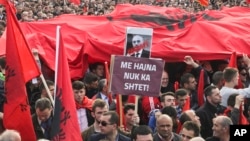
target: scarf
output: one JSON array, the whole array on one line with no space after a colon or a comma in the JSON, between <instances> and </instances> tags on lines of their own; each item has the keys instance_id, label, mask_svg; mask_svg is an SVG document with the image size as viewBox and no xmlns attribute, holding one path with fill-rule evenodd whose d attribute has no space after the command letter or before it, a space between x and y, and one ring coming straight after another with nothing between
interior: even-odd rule
<instances>
[{"instance_id":1,"label":"scarf","mask_svg":"<svg viewBox=\"0 0 250 141\"><path fill-rule=\"evenodd\" d=\"M83 108L88 109L92 111L92 106L93 100L88 98L87 96L84 96L82 103L83 104L80 104L76 102L75 101L76 107L77 110L81 108Z\"/></svg>"}]
</instances>

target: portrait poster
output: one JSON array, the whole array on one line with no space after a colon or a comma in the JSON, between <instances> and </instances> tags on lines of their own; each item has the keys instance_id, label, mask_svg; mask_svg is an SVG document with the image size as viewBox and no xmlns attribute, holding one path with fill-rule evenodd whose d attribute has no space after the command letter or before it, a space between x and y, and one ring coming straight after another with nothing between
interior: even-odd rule
<instances>
[{"instance_id":1,"label":"portrait poster","mask_svg":"<svg viewBox=\"0 0 250 141\"><path fill-rule=\"evenodd\" d=\"M126 30L126 37L124 49L124 56L131 56L139 58L149 58L151 57L152 39L153 33L153 29L151 28L145 28L131 27L127 27Z\"/></svg>"}]
</instances>

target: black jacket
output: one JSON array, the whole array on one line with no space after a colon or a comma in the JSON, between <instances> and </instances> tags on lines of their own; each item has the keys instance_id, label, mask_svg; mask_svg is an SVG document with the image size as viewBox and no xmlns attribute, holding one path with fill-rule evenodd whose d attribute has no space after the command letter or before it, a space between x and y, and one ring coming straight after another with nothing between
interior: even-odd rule
<instances>
[{"instance_id":1,"label":"black jacket","mask_svg":"<svg viewBox=\"0 0 250 141\"><path fill-rule=\"evenodd\" d=\"M196 115L200 118L201 126L202 124L201 129L201 135L204 139L208 137L211 137L213 134L212 128L213 126L213 118L215 118L218 113L218 108L212 105L207 101L200 107L200 108L196 110Z\"/></svg>"},{"instance_id":2,"label":"black jacket","mask_svg":"<svg viewBox=\"0 0 250 141\"><path fill-rule=\"evenodd\" d=\"M91 136L89 141L98 141L106 138L106 136L100 133L95 134L91 135ZM118 135L118 141L130 141L130 138L127 137L123 135L119 134Z\"/></svg>"}]
</instances>

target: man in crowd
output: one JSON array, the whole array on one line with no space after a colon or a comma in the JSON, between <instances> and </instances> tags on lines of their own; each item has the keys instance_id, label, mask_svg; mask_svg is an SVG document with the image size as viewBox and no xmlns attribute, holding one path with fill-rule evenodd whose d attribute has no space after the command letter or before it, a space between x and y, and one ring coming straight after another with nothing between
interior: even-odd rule
<instances>
[{"instance_id":1,"label":"man in crowd","mask_svg":"<svg viewBox=\"0 0 250 141\"><path fill-rule=\"evenodd\" d=\"M188 98L189 98L189 93L186 89L180 88L182 89L178 89L175 93L176 99L176 105L177 117L179 118L181 114L183 111L183 107L186 103Z\"/></svg>"},{"instance_id":2,"label":"man in crowd","mask_svg":"<svg viewBox=\"0 0 250 141\"><path fill-rule=\"evenodd\" d=\"M219 89L215 86L209 86L205 88L204 92L206 99L205 103L196 111L196 115L200 118L201 124L201 136L204 138L208 138L206 137L212 136L213 132L212 131L213 121L212 121L218 114L222 114L225 108L220 105L221 101L221 97Z\"/></svg>"},{"instance_id":3,"label":"man in crowd","mask_svg":"<svg viewBox=\"0 0 250 141\"><path fill-rule=\"evenodd\" d=\"M191 121L195 122L200 128L201 124L200 119L196 114L194 110L187 110L185 111L181 114L181 115L179 119L179 121L181 124L182 125L187 121Z\"/></svg>"},{"instance_id":4,"label":"man in crowd","mask_svg":"<svg viewBox=\"0 0 250 141\"><path fill-rule=\"evenodd\" d=\"M101 116L99 123L100 121L100 124L99 124L101 132L91 135L90 140L91 141L107 140L112 141L130 141L130 138L127 137L123 135L118 132L119 118L118 114L114 111L109 111L105 113Z\"/></svg>"},{"instance_id":5,"label":"man in crowd","mask_svg":"<svg viewBox=\"0 0 250 141\"><path fill-rule=\"evenodd\" d=\"M181 141L181 136L173 132L172 133L173 127L173 122L171 117L165 114L161 115L160 115L159 119L158 117L156 123L157 132L154 134L153 139L155 141L160 141L165 140L167 141L172 140L177 141Z\"/></svg>"},{"instance_id":6,"label":"man in crowd","mask_svg":"<svg viewBox=\"0 0 250 141\"><path fill-rule=\"evenodd\" d=\"M81 81L80 81L77 80L72 83L72 87L74 95L75 102L77 111L78 121L80 128L80 130L81 132L88 128L88 126L92 125L94 122L94 120L92 116L91 117L91 112L92 108L93 100L88 98L89 97L85 96L86 92L86 89L84 83Z\"/></svg>"},{"instance_id":7,"label":"man in crowd","mask_svg":"<svg viewBox=\"0 0 250 141\"><path fill-rule=\"evenodd\" d=\"M131 137L131 141L153 141L153 135L152 131L148 126L144 125L140 125L136 127L132 130Z\"/></svg>"},{"instance_id":8,"label":"man in crowd","mask_svg":"<svg viewBox=\"0 0 250 141\"><path fill-rule=\"evenodd\" d=\"M218 116L213 119L213 126L212 128L213 132L213 136L205 139L207 140L205 141L229 141L230 139L230 125L234 125L233 124L230 118L226 116L224 116L220 115L222 116Z\"/></svg>"},{"instance_id":9,"label":"man in crowd","mask_svg":"<svg viewBox=\"0 0 250 141\"><path fill-rule=\"evenodd\" d=\"M128 103L124 105L124 121L125 123L124 128L126 132L131 132L133 127L139 124L139 118L137 114L136 112L135 114L135 104L131 103Z\"/></svg>"},{"instance_id":10,"label":"man in crowd","mask_svg":"<svg viewBox=\"0 0 250 141\"><path fill-rule=\"evenodd\" d=\"M93 134L101 132L100 131L100 125L99 127L100 118L102 115L104 113L108 111L107 105L105 101L101 99L98 99L94 100L92 107L92 113L91 113L95 120L93 124L85 130L83 131L81 135L82 135L82 139L85 141L89 141L90 140L90 136Z\"/></svg>"},{"instance_id":11,"label":"man in crowd","mask_svg":"<svg viewBox=\"0 0 250 141\"><path fill-rule=\"evenodd\" d=\"M52 121L52 104L50 100L48 98L44 97L39 99L38 99L35 104L35 111L36 111L32 116L32 120L36 136L37 139L50 139L50 132Z\"/></svg>"},{"instance_id":12,"label":"man in crowd","mask_svg":"<svg viewBox=\"0 0 250 141\"><path fill-rule=\"evenodd\" d=\"M101 79L100 81L99 79L98 86L98 93L93 97L91 98L94 99L98 99L96 98L102 99L106 102L109 110L115 110L116 108L116 104L112 98L111 94L109 92L108 94L107 79Z\"/></svg>"},{"instance_id":13,"label":"man in crowd","mask_svg":"<svg viewBox=\"0 0 250 141\"><path fill-rule=\"evenodd\" d=\"M169 76L167 71L165 69L162 74L161 85L161 93L165 93L170 91L173 92L175 91L174 88L173 84L169 82Z\"/></svg>"},{"instance_id":14,"label":"man in crowd","mask_svg":"<svg viewBox=\"0 0 250 141\"><path fill-rule=\"evenodd\" d=\"M184 122L184 123L180 132L181 138L182 136L182 141L189 141L191 139L200 135L200 128L198 124L192 121L188 121Z\"/></svg>"},{"instance_id":15,"label":"man in crowd","mask_svg":"<svg viewBox=\"0 0 250 141\"><path fill-rule=\"evenodd\" d=\"M217 71L213 74L212 79L212 84L216 86L220 89L223 87L224 83L223 72L221 71Z\"/></svg>"},{"instance_id":16,"label":"man in crowd","mask_svg":"<svg viewBox=\"0 0 250 141\"><path fill-rule=\"evenodd\" d=\"M20 133L14 130L5 130L0 136L0 141L21 141L21 138Z\"/></svg>"},{"instance_id":17,"label":"man in crowd","mask_svg":"<svg viewBox=\"0 0 250 141\"><path fill-rule=\"evenodd\" d=\"M180 83L182 87L183 88L189 91L188 94L189 92L190 100L190 108L196 110L198 107L198 101L196 89L197 83L193 74L189 73L186 73L182 75L181 78Z\"/></svg>"},{"instance_id":18,"label":"man in crowd","mask_svg":"<svg viewBox=\"0 0 250 141\"><path fill-rule=\"evenodd\" d=\"M150 112L149 116L149 120L148 125L152 130L154 133L155 129L157 116L156 114L161 114L161 110L165 107L171 106L175 108L175 94L172 92L165 92L167 93L163 93L160 97L160 98L162 109L159 109L159 112L156 112L155 109Z\"/></svg>"},{"instance_id":19,"label":"man in crowd","mask_svg":"<svg viewBox=\"0 0 250 141\"><path fill-rule=\"evenodd\" d=\"M97 63L91 64L89 68L90 68L90 72L94 73L95 74L100 78L98 79L102 79L105 78L104 73L104 64L100 62L95 62Z\"/></svg>"},{"instance_id":20,"label":"man in crowd","mask_svg":"<svg viewBox=\"0 0 250 141\"><path fill-rule=\"evenodd\" d=\"M239 75L238 71L237 69L228 67L229 68L227 68L223 71L223 75L225 82L224 86L221 88L220 93L222 97L222 105L226 107L227 105L227 100L230 95L234 93L237 93L244 96L245 97L250 97L250 84L249 87L242 89L235 89L234 87L238 85ZM246 59L249 59L249 67L250 65L250 59L248 58Z\"/></svg>"},{"instance_id":21,"label":"man in crowd","mask_svg":"<svg viewBox=\"0 0 250 141\"><path fill-rule=\"evenodd\" d=\"M83 81L86 87L86 96L89 98L91 98L98 93L98 81L99 79L97 75L91 72L89 72L85 74L84 79Z\"/></svg>"}]
</instances>

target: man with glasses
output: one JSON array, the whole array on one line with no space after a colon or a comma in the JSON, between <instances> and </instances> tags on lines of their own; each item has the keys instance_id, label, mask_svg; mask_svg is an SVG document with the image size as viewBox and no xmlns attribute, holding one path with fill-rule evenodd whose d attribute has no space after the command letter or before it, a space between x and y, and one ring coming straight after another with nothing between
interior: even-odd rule
<instances>
[{"instance_id":1,"label":"man with glasses","mask_svg":"<svg viewBox=\"0 0 250 141\"><path fill-rule=\"evenodd\" d=\"M110 141L130 141L130 138L127 137L119 133L118 129L119 119L119 118L118 114L114 111L111 111L104 113L100 118L99 124L101 132L96 134L91 135L90 140L91 141L107 140Z\"/></svg>"},{"instance_id":2,"label":"man with glasses","mask_svg":"<svg viewBox=\"0 0 250 141\"><path fill-rule=\"evenodd\" d=\"M188 121L184 122L184 123L181 130L180 134L182 138L182 141L191 141L189 140L195 137L198 137L200 134L200 128L198 124L192 121Z\"/></svg>"}]
</instances>

